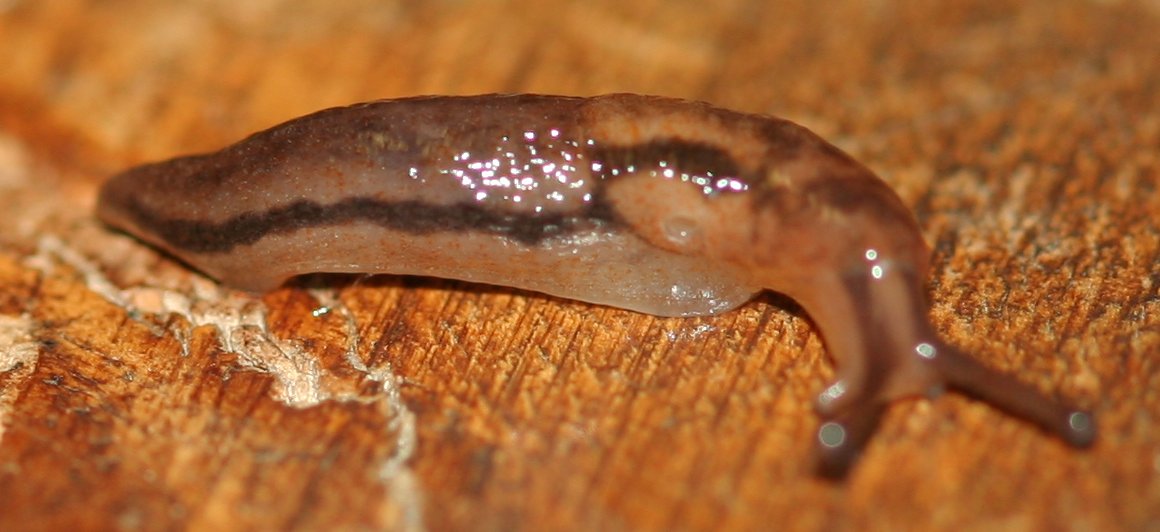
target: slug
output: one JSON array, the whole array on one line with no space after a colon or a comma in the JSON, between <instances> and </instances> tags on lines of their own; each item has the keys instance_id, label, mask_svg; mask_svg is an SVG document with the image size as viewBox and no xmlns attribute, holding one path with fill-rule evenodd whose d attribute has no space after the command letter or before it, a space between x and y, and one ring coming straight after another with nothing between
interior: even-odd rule
<instances>
[{"instance_id":1,"label":"slug","mask_svg":"<svg viewBox=\"0 0 1160 532\"><path fill-rule=\"evenodd\" d=\"M838 476L847 472L892 400L956 389L1033 422L1078 448L1092 444L1096 431L1091 414L1047 398L1011 377L989 369L942 341L929 323L922 288L930 255L913 216L895 193L866 167L803 127L779 118L739 113L698 102L624 93L585 98L528 94L418 97L370 102L320 111L262 131L222 150L132 168L110 179L99 192L98 215L103 221L161 249L226 284L250 291L266 291L297 275L313 272L366 272L441 277L513 287L661 316L711 315L734 309L765 288L791 296L811 317L838 366L837 380L820 394L816 405L824 420L817 433L821 473Z\"/></svg>"}]
</instances>

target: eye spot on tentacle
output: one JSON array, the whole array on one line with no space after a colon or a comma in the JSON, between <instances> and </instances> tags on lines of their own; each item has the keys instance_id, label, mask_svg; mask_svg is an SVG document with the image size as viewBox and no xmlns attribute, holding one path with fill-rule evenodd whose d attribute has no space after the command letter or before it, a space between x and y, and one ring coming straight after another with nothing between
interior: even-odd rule
<instances>
[{"instance_id":1,"label":"eye spot on tentacle","mask_svg":"<svg viewBox=\"0 0 1160 532\"><path fill-rule=\"evenodd\" d=\"M823 424L819 429L817 433L818 442L826 449L835 449L840 448L846 443L847 437L847 430L839 423L831 421Z\"/></svg>"},{"instance_id":2,"label":"eye spot on tentacle","mask_svg":"<svg viewBox=\"0 0 1160 532\"><path fill-rule=\"evenodd\" d=\"M1080 411L1076 411L1071 413L1068 417L1067 423L1071 431L1067 436L1067 440L1073 445L1079 447L1087 447L1094 443L1096 432L1095 422L1091 414Z\"/></svg>"}]
</instances>

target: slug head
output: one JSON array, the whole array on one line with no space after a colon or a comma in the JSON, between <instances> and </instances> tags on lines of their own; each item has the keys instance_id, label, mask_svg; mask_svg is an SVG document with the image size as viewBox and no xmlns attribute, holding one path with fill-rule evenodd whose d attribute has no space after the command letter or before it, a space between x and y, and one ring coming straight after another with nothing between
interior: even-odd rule
<instances>
[{"instance_id":1,"label":"slug head","mask_svg":"<svg viewBox=\"0 0 1160 532\"><path fill-rule=\"evenodd\" d=\"M821 472L831 476L844 476L875 429L887 403L906 396L937 396L948 388L982 399L1001 409L1036 424L1077 447L1091 445L1096 431L1091 415L1051 399L1007 375L991 370L941 340L930 325L922 288L929 253L913 218L891 189L865 169L857 173L844 166L809 183L790 200L771 190L755 207L760 226L754 228L756 248L765 250L751 267L759 271L768 271L769 288L782 291L799 301L814 320L838 365L838 378L818 398L818 410L826 418L817 434ZM762 263L775 265L766 270Z\"/></svg>"},{"instance_id":2,"label":"slug head","mask_svg":"<svg viewBox=\"0 0 1160 532\"><path fill-rule=\"evenodd\" d=\"M1095 438L1092 416L1045 397L1021 382L985 367L940 340L929 323L921 284L926 275L929 252L912 216L892 190L862 166L841 155L800 165L785 164L761 183L721 181L721 190L707 190L692 186L675 186L663 179L626 179L610 185L609 193L617 211L639 237L672 251L703 256L752 284L783 293L799 302L817 325L838 367L838 378L820 394L817 405L824 420L817 434L820 471L829 476L844 476L875 429L887 405L899 397L936 396L949 387L984 400L1055 433L1074 446L1087 446Z\"/></svg>"}]
</instances>

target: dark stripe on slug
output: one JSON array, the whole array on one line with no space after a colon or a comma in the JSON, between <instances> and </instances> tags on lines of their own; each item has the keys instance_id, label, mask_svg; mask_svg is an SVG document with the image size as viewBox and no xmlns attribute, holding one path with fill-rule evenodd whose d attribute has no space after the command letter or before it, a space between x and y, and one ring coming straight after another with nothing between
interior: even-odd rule
<instances>
[{"instance_id":1,"label":"dark stripe on slug","mask_svg":"<svg viewBox=\"0 0 1160 532\"><path fill-rule=\"evenodd\" d=\"M126 206L126 211L140 227L146 227L174 248L193 253L225 253L237 246L252 244L271 234L291 233L302 229L356 222L367 222L395 230L418 234L441 232L484 232L506 237L526 245L535 245L550 239L569 235L581 230L619 225L610 209L598 200L582 213L522 214L495 212L474 204L434 205L411 201L389 202L357 197L328 205L302 200L263 212L248 212L219 223L166 218L143 207L135 201Z\"/></svg>"}]
</instances>

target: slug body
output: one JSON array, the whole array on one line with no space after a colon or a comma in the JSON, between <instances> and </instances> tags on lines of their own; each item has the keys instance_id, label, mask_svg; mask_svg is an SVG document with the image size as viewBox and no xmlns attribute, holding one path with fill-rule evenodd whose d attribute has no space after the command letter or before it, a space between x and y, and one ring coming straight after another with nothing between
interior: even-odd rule
<instances>
[{"instance_id":1,"label":"slug body","mask_svg":"<svg viewBox=\"0 0 1160 532\"><path fill-rule=\"evenodd\" d=\"M843 473L873 431L886 404L899 397L934 394L949 386L984 399L1049 429L1078 447L1095 437L1091 416L1047 399L1014 379L989 370L940 341L928 323L921 288L930 255L912 216L892 190L865 167L801 126L776 118L738 113L696 102L616 93L592 98L529 95L413 98L379 101L321 111L258 133L223 150L134 168L111 179L101 191L98 210L103 220L165 250L226 284L253 291L272 289L295 275L314 272L369 272L443 277L515 287L663 316L713 315L737 307L765 288L796 299L815 321L839 367L838 380L819 397L819 410L828 419L817 432L825 471Z\"/></svg>"}]
</instances>

